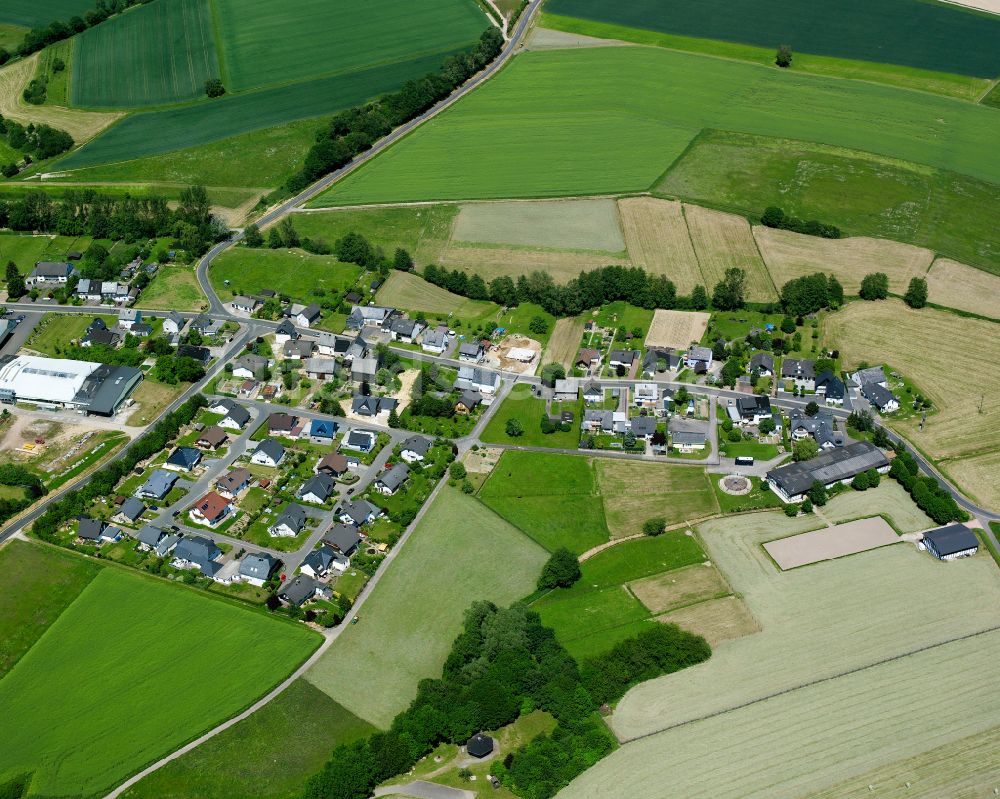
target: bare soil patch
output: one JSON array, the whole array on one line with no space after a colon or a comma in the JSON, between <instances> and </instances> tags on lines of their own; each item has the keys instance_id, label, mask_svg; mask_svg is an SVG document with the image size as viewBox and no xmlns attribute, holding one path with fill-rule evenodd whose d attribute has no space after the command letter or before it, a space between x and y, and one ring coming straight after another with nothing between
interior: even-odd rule
<instances>
[{"instance_id":1,"label":"bare soil patch","mask_svg":"<svg viewBox=\"0 0 1000 799\"><path fill-rule=\"evenodd\" d=\"M821 561L833 559L897 543L901 541L890 525L880 517L873 517L767 542L763 547L783 571Z\"/></svg>"},{"instance_id":2,"label":"bare soil patch","mask_svg":"<svg viewBox=\"0 0 1000 799\"><path fill-rule=\"evenodd\" d=\"M706 600L718 598L730 592L730 588L722 575L712 564L697 564L639 580L628 584L629 590L655 615L672 609Z\"/></svg>"},{"instance_id":3,"label":"bare soil patch","mask_svg":"<svg viewBox=\"0 0 1000 799\"><path fill-rule=\"evenodd\" d=\"M670 347L680 350L686 350L694 342L699 342L706 331L711 314L704 312L668 310L656 310L645 341L646 347Z\"/></svg>"},{"instance_id":4,"label":"bare soil patch","mask_svg":"<svg viewBox=\"0 0 1000 799\"><path fill-rule=\"evenodd\" d=\"M1000 318L1000 277L949 259L937 258L931 267L927 277L930 302L940 305L994 318Z\"/></svg>"},{"instance_id":5,"label":"bare soil patch","mask_svg":"<svg viewBox=\"0 0 1000 799\"><path fill-rule=\"evenodd\" d=\"M475 451L470 451L466 454L463 462L468 472L480 474L488 474L492 472L504 451L503 449L497 448L482 447Z\"/></svg>"},{"instance_id":6,"label":"bare soil patch","mask_svg":"<svg viewBox=\"0 0 1000 799\"><path fill-rule=\"evenodd\" d=\"M538 341L518 334L507 335L486 357L487 364L496 368L501 368L509 372L519 374L530 374L534 372L540 359L541 345ZM529 362L525 362L508 356L513 349L528 349L535 353L534 359Z\"/></svg>"},{"instance_id":7,"label":"bare soil patch","mask_svg":"<svg viewBox=\"0 0 1000 799\"><path fill-rule=\"evenodd\" d=\"M689 294L694 287L703 282L703 276L689 234L682 207L679 202L646 197L620 199L618 205L629 254L633 263L642 266L649 272L666 275L675 285L680 294Z\"/></svg>"},{"instance_id":8,"label":"bare soil patch","mask_svg":"<svg viewBox=\"0 0 1000 799\"><path fill-rule=\"evenodd\" d=\"M560 318L556 323L549 341L544 359L545 363L559 363L571 368L579 349L584 330L584 323L581 319L573 318Z\"/></svg>"},{"instance_id":9,"label":"bare soil patch","mask_svg":"<svg viewBox=\"0 0 1000 799\"><path fill-rule=\"evenodd\" d=\"M742 268L746 273L746 296L749 301L768 302L777 298L776 290L759 252L749 224L744 217L692 205L684 205L684 212L693 245L700 265L704 284L709 292L724 276L726 269L734 267Z\"/></svg>"},{"instance_id":10,"label":"bare soil patch","mask_svg":"<svg viewBox=\"0 0 1000 799\"><path fill-rule=\"evenodd\" d=\"M742 638L760 631L760 627L742 600L735 596L728 596L717 599L710 600L676 610L656 617L659 622L676 624L687 631L701 635L714 647L721 642Z\"/></svg>"}]
</instances>

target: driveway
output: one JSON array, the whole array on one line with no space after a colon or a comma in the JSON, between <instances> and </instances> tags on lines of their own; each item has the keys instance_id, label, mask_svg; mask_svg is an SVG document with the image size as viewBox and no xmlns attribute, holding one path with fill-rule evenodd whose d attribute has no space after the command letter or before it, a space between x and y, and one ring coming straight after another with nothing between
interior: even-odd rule
<instances>
[{"instance_id":1,"label":"driveway","mask_svg":"<svg viewBox=\"0 0 1000 799\"><path fill-rule=\"evenodd\" d=\"M376 797L395 795L401 795L418 799L473 799L477 795L472 791L453 788L429 782L419 780L410 783L385 786L376 788L372 794Z\"/></svg>"}]
</instances>

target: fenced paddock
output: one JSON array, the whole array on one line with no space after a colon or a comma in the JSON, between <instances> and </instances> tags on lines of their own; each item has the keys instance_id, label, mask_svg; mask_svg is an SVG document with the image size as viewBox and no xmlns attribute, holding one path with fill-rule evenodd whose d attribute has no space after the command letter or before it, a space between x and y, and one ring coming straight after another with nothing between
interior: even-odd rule
<instances>
[{"instance_id":1,"label":"fenced paddock","mask_svg":"<svg viewBox=\"0 0 1000 799\"><path fill-rule=\"evenodd\" d=\"M850 522L765 543L763 547L782 570L786 570L825 560L829 560L900 542L899 537L886 521L879 516Z\"/></svg>"}]
</instances>

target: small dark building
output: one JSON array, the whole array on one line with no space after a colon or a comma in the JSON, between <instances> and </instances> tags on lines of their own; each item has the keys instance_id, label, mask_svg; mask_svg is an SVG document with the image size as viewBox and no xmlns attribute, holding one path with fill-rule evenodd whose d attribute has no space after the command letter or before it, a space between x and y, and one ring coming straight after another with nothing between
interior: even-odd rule
<instances>
[{"instance_id":1,"label":"small dark building","mask_svg":"<svg viewBox=\"0 0 1000 799\"><path fill-rule=\"evenodd\" d=\"M476 758L483 758L493 753L494 747L494 741L491 737L481 733L478 733L467 741L466 750L469 755Z\"/></svg>"}]
</instances>

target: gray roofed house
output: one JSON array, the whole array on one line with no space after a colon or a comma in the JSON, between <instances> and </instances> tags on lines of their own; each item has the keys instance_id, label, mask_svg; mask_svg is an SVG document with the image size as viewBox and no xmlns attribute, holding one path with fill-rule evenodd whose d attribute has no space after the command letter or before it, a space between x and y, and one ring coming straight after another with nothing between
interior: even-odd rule
<instances>
[{"instance_id":1,"label":"gray roofed house","mask_svg":"<svg viewBox=\"0 0 1000 799\"><path fill-rule=\"evenodd\" d=\"M122 338L119 333L103 328L92 326L87 331L80 343L81 347L100 346L106 346L116 348L121 342Z\"/></svg>"},{"instance_id":2,"label":"gray roofed house","mask_svg":"<svg viewBox=\"0 0 1000 799\"><path fill-rule=\"evenodd\" d=\"M351 430L344 439L341 445L342 448L349 449L366 453L371 451L374 447L378 436L374 432L365 430Z\"/></svg>"},{"instance_id":3,"label":"gray roofed house","mask_svg":"<svg viewBox=\"0 0 1000 799\"><path fill-rule=\"evenodd\" d=\"M315 504L322 504L335 492L335 481L327 474L320 472L307 480L299 489L296 494L299 499Z\"/></svg>"},{"instance_id":4,"label":"gray roofed house","mask_svg":"<svg viewBox=\"0 0 1000 799\"><path fill-rule=\"evenodd\" d=\"M276 412L269 415L267 422L268 432L272 434L285 435L291 434L299 424L299 417L282 412Z\"/></svg>"},{"instance_id":5,"label":"gray roofed house","mask_svg":"<svg viewBox=\"0 0 1000 799\"><path fill-rule=\"evenodd\" d=\"M290 340L296 340L301 336L290 319L283 319L279 324L275 331L276 342L281 345Z\"/></svg>"},{"instance_id":6,"label":"gray roofed house","mask_svg":"<svg viewBox=\"0 0 1000 799\"><path fill-rule=\"evenodd\" d=\"M351 361L351 379L357 381L373 380L378 371L378 358L367 357L365 358L356 358Z\"/></svg>"},{"instance_id":7,"label":"gray roofed house","mask_svg":"<svg viewBox=\"0 0 1000 799\"><path fill-rule=\"evenodd\" d=\"M335 378L339 368L335 359L331 358L312 357L305 360L304 368L309 378L321 380L327 380Z\"/></svg>"},{"instance_id":8,"label":"gray roofed house","mask_svg":"<svg viewBox=\"0 0 1000 799\"><path fill-rule=\"evenodd\" d=\"M675 371L680 367L682 359L672 348L649 348L644 357L642 365L642 372L648 375L652 375L658 372L671 371Z\"/></svg>"},{"instance_id":9,"label":"gray roofed house","mask_svg":"<svg viewBox=\"0 0 1000 799\"><path fill-rule=\"evenodd\" d=\"M25 282L30 286L38 283L51 282L66 283L74 268L71 263L57 262L38 262L35 266L30 275Z\"/></svg>"},{"instance_id":10,"label":"gray roofed house","mask_svg":"<svg viewBox=\"0 0 1000 799\"><path fill-rule=\"evenodd\" d=\"M325 545L310 552L304 560L300 568L303 573L314 578L323 578L332 571L343 572L350 564L349 559L341 553L336 551L330 546Z\"/></svg>"},{"instance_id":11,"label":"gray roofed house","mask_svg":"<svg viewBox=\"0 0 1000 799\"><path fill-rule=\"evenodd\" d=\"M360 332L348 345L343 354L346 359L360 359L365 358L371 349L369 344Z\"/></svg>"},{"instance_id":12,"label":"gray roofed house","mask_svg":"<svg viewBox=\"0 0 1000 799\"><path fill-rule=\"evenodd\" d=\"M585 402L594 403L603 401L604 397L604 390L600 385L594 382L588 382L583 388L582 395Z\"/></svg>"},{"instance_id":13,"label":"gray roofed house","mask_svg":"<svg viewBox=\"0 0 1000 799\"><path fill-rule=\"evenodd\" d=\"M861 385L861 393L881 414L890 413L900 408L899 400L890 390L875 382L868 382Z\"/></svg>"},{"instance_id":14,"label":"gray roofed house","mask_svg":"<svg viewBox=\"0 0 1000 799\"><path fill-rule=\"evenodd\" d=\"M320 306L315 303L311 303L300 310L296 313L295 318L296 323L304 327L308 328L320 320L322 313Z\"/></svg>"},{"instance_id":15,"label":"gray roofed house","mask_svg":"<svg viewBox=\"0 0 1000 799\"><path fill-rule=\"evenodd\" d=\"M813 389L815 385L815 372L814 361L805 359L801 359L786 358L782 361L781 370L781 375L782 379L789 379L794 381L795 385L801 388Z\"/></svg>"},{"instance_id":16,"label":"gray roofed house","mask_svg":"<svg viewBox=\"0 0 1000 799\"><path fill-rule=\"evenodd\" d=\"M231 408L227 412L223 419L219 421L219 426L227 429L240 430L244 428L249 422L251 418L250 412L243 406L233 403Z\"/></svg>"},{"instance_id":17,"label":"gray roofed house","mask_svg":"<svg viewBox=\"0 0 1000 799\"><path fill-rule=\"evenodd\" d=\"M135 523L142 515L146 511L146 507L142 501L135 497L129 497L122 504L112 519L119 523Z\"/></svg>"},{"instance_id":18,"label":"gray roofed house","mask_svg":"<svg viewBox=\"0 0 1000 799\"><path fill-rule=\"evenodd\" d=\"M925 547L932 555L940 560L952 560L975 555L979 547L979 541L974 533L963 524L954 523L925 533L922 540Z\"/></svg>"},{"instance_id":19,"label":"gray roofed house","mask_svg":"<svg viewBox=\"0 0 1000 799\"><path fill-rule=\"evenodd\" d=\"M136 496L141 498L160 499L164 499L171 490L178 479L178 475L172 472L160 469L156 469L150 475L142 486L137 490Z\"/></svg>"},{"instance_id":20,"label":"gray roofed house","mask_svg":"<svg viewBox=\"0 0 1000 799\"><path fill-rule=\"evenodd\" d=\"M467 365L459 367L458 376L454 384L455 388L461 390L477 390L486 394L493 394L499 385L500 377L498 373L485 369Z\"/></svg>"},{"instance_id":21,"label":"gray roofed house","mask_svg":"<svg viewBox=\"0 0 1000 799\"><path fill-rule=\"evenodd\" d=\"M148 338L152 333L152 325L145 323L137 323L132 325L131 332L135 337Z\"/></svg>"},{"instance_id":22,"label":"gray roofed house","mask_svg":"<svg viewBox=\"0 0 1000 799\"><path fill-rule=\"evenodd\" d=\"M639 351L630 349L616 349L610 351L608 357L608 365L616 369L619 365L629 370L641 354Z\"/></svg>"},{"instance_id":23,"label":"gray roofed house","mask_svg":"<svg viewBox=\"0 0 1000 799\"><path fill-rule=\"evenodd\" d=\"M164 468L190 472L199 464L203 457L201 452L193 447L182 446L174 449L164 464Z\"/></svg>"},{"instance_id":24,"label":"gray roofed house","mask_svg":"<svg viewBox=\"0 0 1000 799\"><path fill-rule=\"evenodd\" d=\"M769 353L763 352L758 352L753 355L749 362L748 373L763 376L770 376L774 374L775 365L773 356Z\"/></svg>"},{"instance_id":25,"label":"gray roofed house","mask_svg":"<svg viewBox=\"0 0 1000 799\"><path fill-rule=\"evenodd\" d=\"M102 520L88 517L81 517L79 520L77 536L81 539L89 541L100 541L103 537L104 532L108 528L108 524Z\"/></svg>"},{"instance_id":26,"label":"gray roofed house","mask_svg":"<svg viewBox=\"0 0 1000 799\"><path fill-rule=\"evenodd\" d=\"M247 468L237 468L218 478L216 482L216 490L224 497L232 499L248 486L252 478L252 474Z\"/></svg>"},{"instance_id":27,"label":"gray roofed house","mask_svg":"<svg viewBox=\"0 0 1000 799\"><path fill-rule=\"evenodd\" d=\"M800 502L815 481L827 487L840 483L850 482L857 474L873 469L885 474L889 468L889 460L879 448L865 440L821 453L812 459L782 466L767 473L766 478L771 487L783 502Z\"/></svg>"},{"instance_id":28,"label":"gray roofed house","mask_svg":"<svg viewBox=\"0 0 1000 799\"><path fill-rule=\"evenodd\" d=\"M350 345L350 341L345 338L326 331L319 331L316 338L316 342L318 350L321 355L328 356L343 355Z\"/></svg>"},{"instance_id":29,"label":"gray roofed house","mask_svg":"<svg viewBox=\"0 0 1000 799\"><path fill-rule=\"evenodd\" d=\"M631 431L637 438L643 438L649 441L656 431L656 418L652 416L637 416L630 419Z\"/></svg>"},{"instance_id":30,"label":"gray roofed house","mask_svg":"<svg viewBox=\"0 0 1000 799\"><path fill-rule=\"evenodd\" d=\"M268 359L255 354L247 354L239 358L234 362L232 374L236 377L247 378L256 378L268 367L269 363Z\"/></svg>"},{"instance_id":31,"label":"gray roofed house","mask_svg":"<svg viewBox=\"0 0 1000 799\"><path fill-rule=\"evenodd\" d=\"M300 339L294 340L286 340L282 348L283 357L287 359L298 360L308 359L313 353L315 346L312 340Z\"/></svg>"},{"instance_id":32,"label":"gray roofed house","mask_svg":"<svg viewBox=\"0 0 1000 799\"><path fill-rule=\"evenodd\" d=\"M381 327L391 320L397 313L395 309L386 307L357 305L352 307L351 311L346 321L346 329L359 330L367 325Z\"/></svg>"},{"instance_id":33,"label":"gray roofed house","mask_svg":"<svg viewBox=\"0 0 1000 799\"><path fill-rule=\"evenodd\" d=\"M404 463L397 463L381 475L376 482L375 486L377 491L385 495L393 495L409 478L409 469Z\"/></svg>"},{"instance_id":34,"label":"gray roofed house","mask_svg":"<svg viewBox=\"0 0 1000 799\"><path fill-rule=\"evenodd\" d=\"M685 365L689 368L694 368L700 364L704 365L707 369L711 367L713 360L713 353L711 348L699 346L693 346L688 349L685 358Z\"/></svg>"},{"instance_id":35,"label":"gray roofed house","mask_svg":"<svg viewBox=\"0 0 1000 799\"><path fill-rule=\"evenodd\" d=\"M389 326L393 339L401 341L405 343L411 343L420 333L425 328L425 324L417 320L408 318L398 317L393 320Z\"/></svg>"},{"instance_id":36,"label":"gray roofed house","mask_svg":"<svg viewBox=\"0 0 1000 799\"><path fill-rule=\"evenodd\" d=\"M599 433L611 434L613 431L613 419L614 413L610 410L588 409L584 411L582 427L586 430L592 433Z\"/></svg>"},{"instance_id":37,"label":"gray roofed house","mask_svg":"<svg viewBox=\"0 0 1000 799\"><path fill-rule=\"evenodd\" d=\"M843 381L830 370L826 370L816 378L815 385L816 393L825 395L826 404L842 404L846 394L846 387Z\"/></svg>"},{"instance_id":38,"label":"gray roofed house","mask_svg":"<svg viewBox=\"0 0 1000 799\"><path fill-rule=\"evenodd\" d=\"M177 544L173 553L174 562L194 566L207 576L213 576L220 569L220 564L213 562L223 554L216 544L212 540L202 536L184 536Z\"/></svg>"},{"instance_id":39,"label":"gray roofed house","mask_svg":"<svg viewBox=\"0 0 1000 799\"><path fill-rule=\"evenodd\" d=\"M372 417L384 412L388 412L397 407L398 403L397 399L389 397L383 397L355 395L352 401L352 412L361 416Z\"/></svg>"},{"instance_id":40,"label":"gray roofed house","mask_svg":"<svg viewBox=\"0 0 1000 799\"><path fill-rule=\"evenodd\" d=\"M736 418L732 420L738 424L748 424L753 425L758 424L765 418L769 418L772 413L771 405L769 397L761 395L749 395L736 398L735 403L731 406L735 411Z\"/></svg>"},{"instance_id":41,"label":"gray roofed house","mask_svg":"<svg viewBox=\"0 0 1000 799\"><path fill-rule=\"evenodd\" d=\"M362 498L343 505L339 512L341 521L357 526L361 526L373 520L379 516L381 512L378 508Z\"/></svg>"},{"instance_id":42,"label":"gray roofed house","mask_svg":"<svg viewBox=\"0 0 1000 799\"><path fill-rule=\"evenodd\" d=\"M265 553L256 553L245 556L240 565L239 574L244 581L259 587L264 585L279 564L278 560L269 554Z\"/></svg>"},{"instance_id":43,"label":"gray roofed house","mask_svg":"<svg viewBox=\"0 0 1000 799\"><path fill-rule=\"evenodd\" d=\"M142 527L134 536L139 543L140 549L147 550L154 549L165 537L163 530L152 525L147 524Z\"/></svg>"},{"instance_id":44,"label":"gray roofed house","mask_svg":"<svg viewBox=\"0 0 1000 799\"><path fill-rule=\"evenodd\" d=\"M244 295L233 296L230 302L231 307L236 311L250 314L259 307L260 302L254 298Z\"/></svg>"},{"instance_id":45,"label":"gray roofed house","mask_svg":"<svg viewBox=\"0 0 1000 799\"><path fill-rule=\"evenodd\" d=\"M185 327L187 320L176 311L172 310L164 318L162 329L165 334L170 335L179 334Z\"/></svg>"},{"instance_id":46,"label":"gray roofed house","mask_svg":"<svg viewBox=\"0 0 1000 799\"><path fill-rule=\"evenodd\" d=\"M791 411L790 416L789 428L792 441L800 441L808 435L813 437L821 449L830 449L843 446L847 441L844 433L835 429L835 422L831 411L823 407L815 416L809 417L801 410L796 409Z\"/></svg>"},{"instance_id":47,"label":"gray roofed house","mask_svg":"<svg viewBox=\"0 0 1000 799\"><path fill-rule=\"evenodd\" d=\"M279 599L289 604L300 607L308 601L314 598L323 587L307 575L300 574L286 584L279 594Z\"/></svg>"},{"instance_id":48,"label":"gray roofed house","mask_svg":"<svg viewBox=\"0 0 1000 799\"><path fill-rule=\"evenodd\" d=\"M477 363L481 361L484 355L484 349L479 341L462 343L459 348L459 360L464 362Z\"/></svg>"},{"instance_id":49,"label":"gray roofed house","mask_svg":"<svg viewBox=\"0 0 1000 799\"><path fill-rule=\"evenodd\" d=\"M883 366L876 366L857 370L857 371L849 375L852 384L856 387L862 388L867 384L876 384L884 388L887 388L887 379Z\"/></svg>"},{"instance_id":50,"label":"gray roofed house","mask_svg":"<svg viewBox=\"0 0 1000 799\"><path fill-rule=\"evenodd\" d=\"M417 461L422 461L429 451L432 445L430 440L421 436L414 435L405 440L402 445L400 456L409 463Z\"/></svg>"},{"instance_id":51,"label":"gray roofed house","mask_svg":"<svg viewBox=\"0 0 1000 799\"><path fill-rule=\"evenodd\" d=\"M259 465L263 465L273 467L277 467L285 457L285 450L283 446L273 439L265 439L259 443L251 456L251 461Z\"/></svg>"},{"instance_id":52,"label":"gray roofed house","mask_svg":"<svg viewBox=\"0 0 1000 799\"><path fill-rule=\"evenodd\" d=\"M157 557L166 557L174 550L181 539L181 535L171 534L167 534L152 548Z\"/></svg>"},{"instance_id":53,"label":"gray roofed house","mask_svg":"<svg viewBox=\"0 0 1000 799\"><path fill-rule=\"evenodd\" d=\"M467 390L463 390L456 402L456 410L460 413L468 414L473 412L482 402L482 395L477 391Z\"/></svg>"},{"instance_id":54,"label":"gray roofed house","mask_svg":"<svg viewBox=\"0 0 1000 799\"><path fill-rule=\"evenodd\" d=\"M305 510L300 506L294 503L290 503L280 515L273 525L268 530L269 534L276 537L292 537L298 534L304 528L307 516Z\"/></svg>"},{"instance_id":55,"label":"gray roofed house","mask_svg":"<svg viewBox=\"0 0 1000 799\"><path fill-rule=\"evenodd\" d=\"M691 420L687 420L679 417L675 417L670 420L668 427L671 444L675 449L684 452L691 452L705 448L708 432L706 423Z\"/></svg>"},{"instance_id":56,"label":"gray roofed house","mask_svg":"<svg viewBox=\"0 0 1000 799\"><path fill-rule=\"evenodd\" d=\"M361 537L357 527L349 524L340 523L332 526L323 537L323 541L343 554L349 556L358 546L361 542Z\"/></svg>"},{"instance_id":57,"label":"gray roofed house","mask_svg":"<svg viewBox=\"0 0 1000 799\"><path fill-rule=\"evenodd\" d=\"M192 329L204 333L214 328L216 324L207 314L201 313L196 316L191 320L190 325Z\"/></svg>"},{"instance_id":58,"label":"gray roofed house","mask_svg":"<svg viewBox=\"0 0 1000 799\"><path fill-rule=\"evenodd\" d=\"M448 336L446 331L442 329L432 328L424 331L421 341L421 346L424 351L440 354L448 347Z\"/></svg>"}]
</instances>

